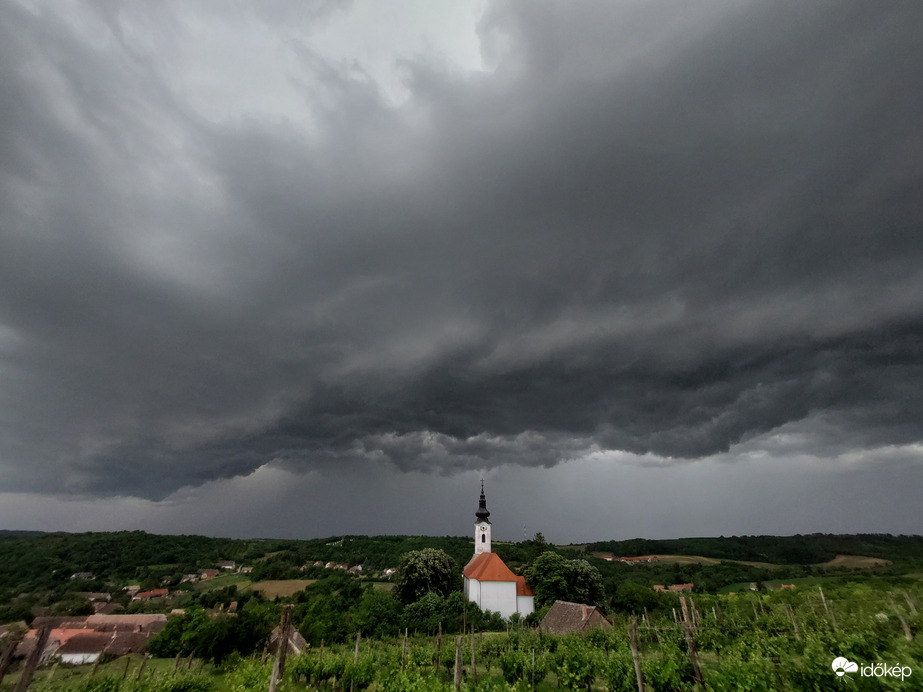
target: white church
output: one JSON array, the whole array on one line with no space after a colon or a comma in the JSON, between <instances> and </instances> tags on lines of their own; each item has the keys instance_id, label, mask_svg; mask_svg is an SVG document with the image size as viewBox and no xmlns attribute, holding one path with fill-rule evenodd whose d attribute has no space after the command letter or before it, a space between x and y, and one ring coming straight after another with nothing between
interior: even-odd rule
<instances>
[{"instance_id":1,"label":"white church","mask_svg":"<svg viewBox=\"0 0 923 692\"><path fill-rule=\"evenodd\" d=\"M534 593L527 585L524 577L515 575L497 554L491 552L491 529L482 480L480 498L476 518L474 535L475 541L474 555L463 570L465 595L471 601L477 604L482 610L499 612L502 617L508 618L516 612L525 617L534 611Z\"/></svg>"}]
</instances>

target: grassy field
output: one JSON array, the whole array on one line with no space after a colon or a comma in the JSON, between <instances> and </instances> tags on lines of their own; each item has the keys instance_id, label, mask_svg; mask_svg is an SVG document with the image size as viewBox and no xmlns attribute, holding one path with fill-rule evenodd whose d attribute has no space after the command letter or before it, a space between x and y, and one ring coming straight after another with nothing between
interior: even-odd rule
<instances>
[{"instance_id":1,"label":"grassy field","mask_svg":"<svg viewBox=\"0 0 923 692\"><path fill-rule=\"evenodd\" d=\"M780 569L788 565L767 562L719 559L696 555L673 555L659 554L639 557L655 557L659 563L686 565L692 564L709 565L717 565L723 562L735 564L741 564L764 569ZM838 555L832 560L816 564L815 567L832 568L869 569L891 564L891 561L879 558L853 555ZM593 552L593 556L601 558L607 553ZM643 565L653 563L639 563Z\"/></svg>"},{"instance_id":2,"label":"grassy field","mask_svg":"<svg viewBox=\"0 0 923 692\"><path fill-rule=\"evenodd\" d=\"M251 590L260 592L267 600L272 600L278 597L287 597L291 596L317 581L316 579L301 579L299 580L270 580L252 583L249 587Z\"/></svg>"},{"instance_id":3,"label":"grassy field","mask_svg":"<svg viewBox=\"0 0 923 692\"><path fill-rule=\"evenodd\" d=\"M794 584L797 589L802 589L814 587L820 584L823 585L830 581L829 578L819 577L804 577L798 578L764 581L762 582L764 589L774 590L779 588L783 584ZM739 582L718 589L717 594L727 594L733 592L739 593L744 592L750 593L750 586L751 582Z\"/></svg>"},{"instance_id":4,"label":"grassy field","mask_svg":"<svg viewBox=\"0 0 923 692\"><path fill-rule=\"evenodd\" d=\"M196 591L209 591L224 588L234 584L238 586L240 592L252 584L246 575L235 573L230 574L223 574L211 579L200 581L194 584L193 587Z\"/></svg>"},{"instance_id":5,"label":"grassy field","mask_svg":"<svg viewBox=\"0 0 923 692\"><path fill-rule=\"evenodd\" d=\"M837 555L834 559L824 563L817 564L818 567L866 569L889 565L891 561L885 559L852 555Z\"/></svg>"}]
</instances>

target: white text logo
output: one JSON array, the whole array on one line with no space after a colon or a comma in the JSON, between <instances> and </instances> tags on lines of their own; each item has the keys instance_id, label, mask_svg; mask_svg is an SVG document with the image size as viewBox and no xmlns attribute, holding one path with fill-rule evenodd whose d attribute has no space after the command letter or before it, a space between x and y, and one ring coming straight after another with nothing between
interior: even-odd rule
<instances>
[{"instance_id":1,"label":"white text logo","mask_svg":"<svg viewBox=\"0 0 923 692\"><path fill-rule=\"evenodd\" d=\"M903 680L912 674L912 669L908 666L902 666L899 664L891 665L884 663L877 663L873 665L864 665L860 666L844 657L838 657L833 660L831 666L833 670L838 677L842 677L849 673L859 673L861 677L894 677Z\"/></svg>"}]
</instances>

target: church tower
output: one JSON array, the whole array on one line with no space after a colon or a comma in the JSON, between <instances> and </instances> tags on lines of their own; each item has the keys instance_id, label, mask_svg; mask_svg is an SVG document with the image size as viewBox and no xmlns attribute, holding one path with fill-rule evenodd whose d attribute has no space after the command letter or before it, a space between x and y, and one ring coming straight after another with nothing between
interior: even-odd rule
<instances>
[{"instance_id":1,"label":"church tower","mask_svg":"<svg viewBox=\"0 0 923 692\"><path fill-rule=\"evenodd\" d=\"M482 553L491 553L491 525L489 519L490 512L487 510L485 497L483 479L481 482L481 490L478 509L476 513L475 534L475 543L474 556L476 557Z\"/></svg>"}]
</instances>

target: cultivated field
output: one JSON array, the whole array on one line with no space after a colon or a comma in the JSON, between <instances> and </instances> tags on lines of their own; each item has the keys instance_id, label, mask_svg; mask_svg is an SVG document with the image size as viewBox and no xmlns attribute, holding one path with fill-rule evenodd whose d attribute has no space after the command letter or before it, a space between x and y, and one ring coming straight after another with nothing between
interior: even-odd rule
<instances>
[{"instance_id":1,"label":"cultivated field","mask_svg":"<svg viewBox=\"0 0 923 692\"><path fill-rule=\"evenodd\" d=\"M270 580L252 583L249 588L254 591L260 592L265 599L272 600L278 597L289 597L303 590L308 586L316 582L316 579L299 579L295 580Z\"/></svg>"}]
</instances>

